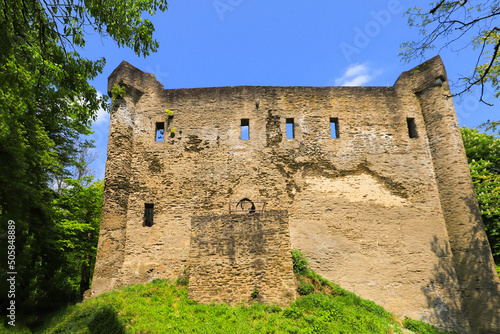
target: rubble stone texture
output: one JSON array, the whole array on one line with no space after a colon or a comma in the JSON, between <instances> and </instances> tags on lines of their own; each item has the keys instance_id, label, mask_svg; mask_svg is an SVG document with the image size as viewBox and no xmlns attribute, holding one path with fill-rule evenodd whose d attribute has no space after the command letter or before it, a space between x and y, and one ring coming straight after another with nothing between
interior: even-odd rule
<instances>
[{"instance_id":1,"label":"rubble stone texture","mask_svg":"<svg viewBox=\"0 0 500 334\"><path fill-rule=\"evenodd\" d=\"M392 87L233 87L182 89L165 89L154 77L124 62L110 75L108 91L116 84L127 91L112 109L100 237L92 290L93 296L126 284L147 282L155 278L178 278L190 266L190 295L202 302L219 301L238 303L258 288L261 300L285 304L290 303L290 255L284 255L289 247L303 251L315 271L344 288L373 301L400 316L407 316L462 333L500 333L500 285L480 216L452 101L444 67L438 56L413 69L403 73ZM268 212L228 216L228 204L245 198L255 201L266 200ZM261 232L270 238L255 243L260 253L253 253L250 240ZM146 205L153 206L153 225L145 227ZM286 135L287 122L294 122L294 139L288 139ZM156 141L156 129L164 126L164 141ZM338 138L331 138L331 121L337 122ZM242 124L249 127L249 140L242 140ZM227 252L228 239L234 241L234 256ZM284 269L275 278L270 263ZM209 251L206 245L227 245Z\"/></svg>"},{"instance_id":2,"label":"rubble stone texture","mask_svg":"<svg viewBox=\"0 0 500 334\"><path fill-rule=\"evenodd\" d=\"M197 217L193 218L191 228L190 266L189 271L189 298L206 303L214 302L231 304L244 303L255 301L277 304L286 306L296 299L296 284L291 257L288 224L288 215L286 211L268 211L268 212L245 215L237 214L217 216Z\"/></svg>"}]
</instances>

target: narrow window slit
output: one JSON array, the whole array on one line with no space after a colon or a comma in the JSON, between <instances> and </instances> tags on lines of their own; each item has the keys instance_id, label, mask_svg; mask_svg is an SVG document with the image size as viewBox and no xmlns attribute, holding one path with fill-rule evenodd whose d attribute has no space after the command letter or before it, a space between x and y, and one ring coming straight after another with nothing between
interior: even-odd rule
<instances>
[{"instance_id":1,"label":"narrow window slit","mask_svg":"<svg viewBox=\"0 0 500 334\"><path fill-rule=\"evenodd\" d=\"M151 227L153 224L154 212L154 204L149 203L145 203L144 222L144 226L149 227Z\"/></svg>"},{"instance_id":2,"label":"narrow window slit","mask_svg":"<svg viewBox=\"0 0 500 334\"><path fill-rule=\"evenodd\" d=\"M413 118L407 118L408 134L410 139L411 138L418 138L418 134L416 126L415 119Z\"/></svg>"},{"instance_id":3,"label":"narrow window slit","mask_svg":"<svg viewBox=\"0 0 500 334\"><path fill-rule=\"evenodd\" d=\"M156 123L156 127L155 138L156 142L162 142L164 141L165 131L165 126L164 122L158 122Z\"/></svg>"},{"instance_id":4,"label":"narrow window slit","mask_svg":"<svg viewBox=\"0 0 500 334\"><path fill-rule=\"evenodd\" d=\"M249 119L241 119L241 139L244 140L249 140Z\"/></svg>"},{"instance_id":5,"label":"narrow window slit","mask_svg":"<svg viewBox=\"0 0 500 334\"><path fill-rule=\"evenodd\" d=\"M339 131L338 118L330 118L330 125L331 137L332 139L336 139L339 138Z\"/></svg>"},{"instance_id":6,"label":"narrow window slit","mask_svg":"<svg viewBox=\"0 0 500 334\"><path fill-rule=\"evenodd\" d=\"M289 139L294 139L294 119L292 118L287 118L286 121L286 138Z\"/></svg>"}]
</instances>

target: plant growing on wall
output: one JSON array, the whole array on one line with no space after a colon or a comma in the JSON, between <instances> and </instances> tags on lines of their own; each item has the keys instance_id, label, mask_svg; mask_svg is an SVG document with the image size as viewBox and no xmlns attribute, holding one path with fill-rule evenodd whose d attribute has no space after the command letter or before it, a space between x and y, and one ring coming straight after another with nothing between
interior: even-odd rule
<instances>
[{"instance_id":1,"label":"plant growing on wall","mask_svg":"<svg viewBox=\"0 0 500 334\"><path fill-rule=\"evenodd\" d=\"M302 275L306 275L308 272L308 261L305 257L300 251L293 249L291 253L292 253L293 270L295 274Z\"/></svg>"},{"instance_id":2,"label":"plant growing on wall","mask_svg":"<svg viewBox=\"0 0 500 334\"><path fill-rule=\"evenodd\" d=\"M122 88L116 84L115 84L111 90L111 97L113 102L113 106L118 106L119 104L119 100L124 98L126 95L126 91Z\"/></svg>"}]
</instances>

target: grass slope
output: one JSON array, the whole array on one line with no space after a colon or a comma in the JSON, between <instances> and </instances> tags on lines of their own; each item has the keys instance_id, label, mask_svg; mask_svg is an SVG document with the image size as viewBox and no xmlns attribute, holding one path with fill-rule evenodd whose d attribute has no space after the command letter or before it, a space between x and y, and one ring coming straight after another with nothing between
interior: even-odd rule
<instances>
[{"instance_id":1,"label":"grass slope","mask_svg":"<svg viewBox=\"0 0 500 334\"><path fill-rule=\"evenodd\" d=\"M249 306L243 304L238 306L216 305L203 305L189 299L186 285L181 282L174 283L164 280L156 280L144 285L135 285L121 288L67 308L54 315L43 328L34 329L33 333L97 333L101 334L114 333L437 333L445 333L427 324L409 319L401 320L374 303L359 297L326 280L307 268L307 262L299 252L294 251L294 268L299 282L298 291L303 295L288 307L283 309L277 306L254 303Z\"/></svg>"}]
</instances>

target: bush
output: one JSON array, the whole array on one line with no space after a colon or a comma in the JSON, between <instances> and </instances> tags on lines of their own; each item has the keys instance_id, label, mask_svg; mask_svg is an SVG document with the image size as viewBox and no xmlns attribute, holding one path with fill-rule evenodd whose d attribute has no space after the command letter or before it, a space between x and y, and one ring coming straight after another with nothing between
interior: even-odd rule
<instances>
[{"instance_id":1,"label":"bush","mask_svg":"<svg viewBox=\"0 0 500 334\"><path fill-rule=\"evenodd\" d=\"M189 284L189 279L184 277L179 277L175 282L176 285L181 286L188 286Z\"/></svg>"},{"instance_id":2,"label":"bush","mask_svg":"<svg viewBox=\"0 0 500 334\"><path fill-rule=\"evenodd\" d=\"M329 304L333 303L333 299L330 297L322 294L316 293L314 294L310 294L304 297L300 298L297 299L295 303L297 307L298 307L307 311L309 311L314 310L319 308L323 308L324 305L328 305L329 308Z\"/></svg>"},{"instance_id":3,"label":"bush","mask_svg":"<svg viewBox=\"0 0 500 334\"><path fill-rule=\"evenodd\" d=\"M296 250L292 250L292 254L293 270L295 274L301 275L305 275L309 272L308 265L309 263L305 257L300 251Z\"/></svg>"},{"instance_id":4,"label":"bush","mask_svg":"<svg viewBox=\"0 0 500 334\"><path fill-rule=\"evenodd\" d=\"M298 319L303 316L303 311L296 307L297 306L292 305L292 306L288 308L283 311L283 316L290 319Z\"/></svg>"},{"instance_id":5,"label":"bush","mask_svg":"<svg viewBox=\"0 0 500 334\"><path fill-rule=\"evenodd\" d=\"M297 289L298 293L302 295L308 295L314 292L314 285L302 279L300 279L299 282L299 286Z\"/></svg>"}]
</instances>

